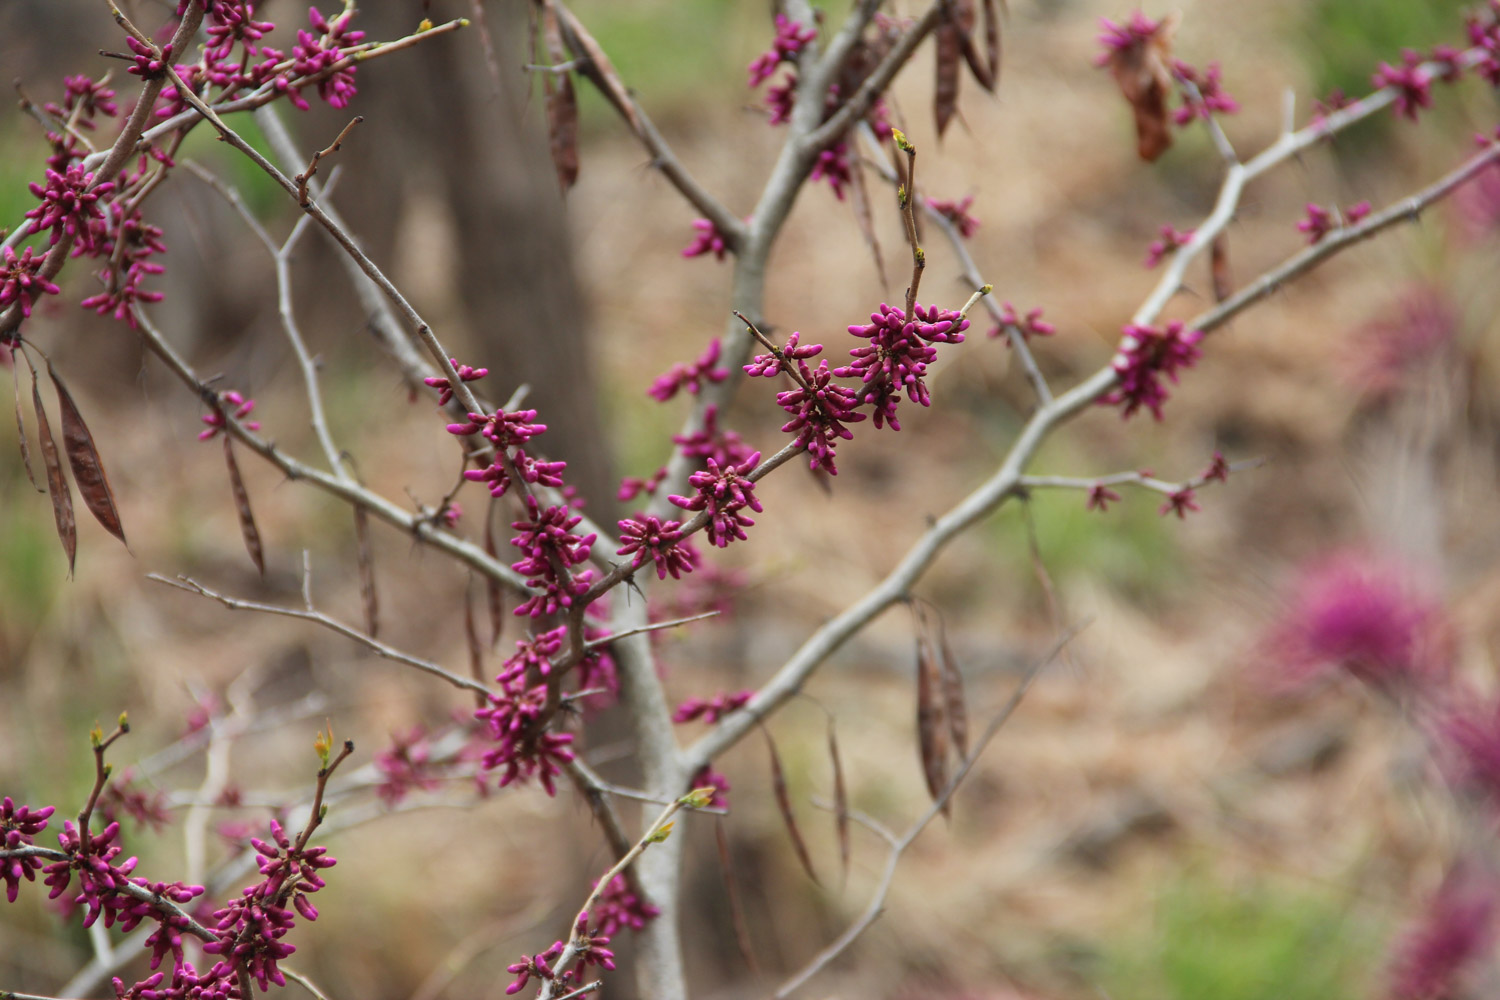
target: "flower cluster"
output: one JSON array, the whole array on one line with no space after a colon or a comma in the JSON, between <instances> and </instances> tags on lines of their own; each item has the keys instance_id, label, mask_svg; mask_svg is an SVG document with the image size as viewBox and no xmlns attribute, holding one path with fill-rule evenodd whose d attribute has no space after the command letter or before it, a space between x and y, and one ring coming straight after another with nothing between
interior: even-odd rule
<instances>
[{"instance_id":1,"label":"flower cluster","mask_svg":"<svg viewBox=\"0 0 1500 1000\"><path fill-rule=\"evenodd\" d=\"M816 356L824 347L820 344L802 345L798 343L800 336L799 332L794 331L783 348L780 355L773 353L755 356L750 364L744 366L745 372L752 377L772 377L782 372L791 370L789 363L782 361L783 357L792 360L805 359Z\"/></svg>"},{"instance_id":2,"label":"flower cluster","mask_svg":"<svg viewBox=\"0 0 1500 1000\"><path fill-rule=\"evenodd\" d=\"M603 890L593 912L598 931L602 935L613 936L626 927L636 931L643 929L646 923L660 915L660 909L644 900L632 890L624 875L615 877Z\"/></svg>"},{"instance_id":3,"label":"flower cluster","mask_svg":"<svg viewBox=\"0 0 1500 1000\"><path fill-rule=\"evenodd\" d=\"M669 371L657 377L647 391L649 395L661 402L668 401L684 388L696 395L701 389L704 382L717 383L724 381L730 373L726 368L716 367L721 353L721 343L718 337L710 341L702 355L690 365L675 362Z\"/></svg>"},{"instance_id":4,"label":"flower cluster","mask_svg":"<svg viewBox=\"0 0 1500 1000\"><path fill-rule=\"evenodd\" d=\"M1487 18L1479 12L1472 13L1466 17L1466 31L1470 45L1483 54L1475 67L1476 71L1492 86L1500 87L1500 0L1489 0Z\"/></svg>"},{"instance_id":5,"label":"flower cluster","mask_svg":"<svg viewBox=\"0 0 1500 1000\"><path fill-rule=\"evenodd\" d=\"M283 939L296 923L288 903L306 920L315 921L319 913L307 897L327 885L318 872L337 864L323 847L306 848L301 840L294 846L278 821L271 820L271 842L251 838L262 880L244 889L240 897L213 914L219 939L204 946L204 952L220 956L220 964L244 969L264 992L271 982L284 987L286 983L277 964L296 950Z\"/></svg>"},{"instance_id":6,"label":"flower cluster","mask_svg":"<svg viewBox=\"0 0 1500 1000\"><path fill-rule=\"evenodd\" d=\"M1460 866L1450 873L1414 926L1409 930L1399 948L1392 970L1391 996L1397 1000L1422 1000L1467 995L1463 980L1471 965L1488 953L1496 938L1497 889L1493 877Z\"/></svg>"},{"instance_id":7,"label":"flower cluster","mask_svg":"<svg viewBox=\"0 0 1500 1000\"><path fill-rule=\"evenodd\" d=\"M911 319L901 308L881 303L878 312L871 314L869 324L848 326L848 332L853 336L869 340L870 344L850 350L854 362L833 371L838 377L859 377L864 385L858 394L858 401L872 403L876 428L888 422L893 430L901 429L896 414L898 400L903 389L910 401L928 407L930 400L924 379L927 367L936 359L936 343L961 343L969 321L956 311L914 304Z\"/></svg>"},{"instance_id":8,"label":"flower cluster","mask_svg":"<svg viewBox=\"0 0 1500 1000\"><path fill-rule=\"evenodd\" d=\"M929 197L925 201L929 209L951 222L957 229L961 237L965 239L971 238L980 226L980 221L968 211L973 201L973 196L969 195L960 200L942 200Z\"/></svg>"},{"instance_id":9,"label":"flower cluster","mask_svg":"<svg viewBox=\"0 0 1500 1000\"><path fill-rule=\"evenodd\" d=\"M1192 65L1174 59L1173 66L1174 75L1181 87L1183 104L1173 113L1173 120L1179 127L1188 125L1194 118L1210 119L1214 113L1229 114L1237 112L1240 107L1237 101L1222 89L1220 65L1216 62L1210 63L1206 71L1200 74Z\"/></svg>"},{"instance_id":10,"label":"flower cluster","mask_svg":"<svg viewBox=\"0 0 1500 1000\"><path fill-rule=\"evenodd\" d=\"M1160 237L1150 244L1145 262L1146 269L1155 269L1168 254L1185 245L1194 237L1195 230L1191 229L1180 231L1169 224L1164 224L1160 229Z\"/></svg>"},{"instance_id":11,"label":"flower cluster","mask_svg":"<svg viewBox=\"0 0 1500 1000\"><path fill-rule=\"evenodd\" d=\"M31 183L28 188L43 204L24 213L31 221L25 231L27 235L49 231L49 245L56 245L66 234L74 243L74 254L98 254L102 248L104 209L100 202L116 189L115 182L94 183L94 173L85 171L81 164L74 163L61 170L47 168L44 184Z\"/></svg>"},{"instance_id":12,"label":"flower cluster","mask_svg":"<svg viewBox=\"0 0 1500 1000\"><path fill-rule=\"evenodd\" d=\"M1112 363L1120 386L1100 399L1101 404L1123 406L1123 417L1128 418L1142 407L1149 409L1157 420L1161 419L1161 409L1168 396L1162 381L1163 375L1176 383L1178 369L1191 367L1200 356L1201 331L1184 329L1184 323L1173 321L1164 329L1131 325L1125 327L1120 347Z\"/></svg>"},{"instance_id":13,"label":"flower cluster","mask_svg":"<svg viewBox=\"0 0 1500 1000\"><path fill-rule=\"evenodd\" d=\"M618 521L622 545L616 552L620 555L632 555L632 567L638 568L648 561L654 561L659 580L670 574L675 580L692 571L698 560L698 553L682 535L681 522L674 520L663 521L654 515L639 514L631 518Z\"/></svg>"},{"instance_id":14,"label":"flower cluster","mask_svg":"<svg viewBox=\"0 0 1500 1000\"><path fill-rule=\"evenodd\" d=\"M41 277L39 272L47 256L34 257L34 248L27 246L21 255L17 256L12 248L7 246L3 248L4 261L0 268L0 310L18 301L23 317L30 317L34 301L42 294L58 294L60 290L58 285Z\"/></svg>"},{"instance_id":15,"label":"flower cluster","mask_svg":"<svg viewBox=\"0 0 1500 1000\"><path fill-rule=\"evenodd\" d=\"M98 805L105 822L112 822L121 815L129 816L139 826L148 826L155 832L159 832L172 821L166 793L159 789L146 789L136 785L133 769L127 769L107 785L100 797Z\"/></svg>"},{"instance_id":16,"label":"flower cluster","mask_svg":"<svg viewBox=\"0 0 1500 1000\"><path fill-rule=\"evenodd\" d=\"M702 425L698 430L686 435L674 435L673 442L678 445L684 456L716 462L720 467L742 464L754 451L737 432L719 427L717 405L709 405L704 411Z\"/></svg>"},{"instance_id":17,"label":"flower cluster","mask_svg":"<svg viewBox=\"0 0 1500 1000\"><path fill-rule=\"evenodd\" d=\"M24 805L17 807L11 797L7 796L0 801L0 842L9 851L34 844L34 838L45 829L55 807L49 806L38 809L32 809ZM35 882L35 870L41 868L41 859L37 857L11 857L0 860L0 879L5 882L8 902L14 903L17 899L20 878Z\"/></svg>"},{"instance_id":18,"label":"flower cluster","mask_svg":"<svg viewBox=\"0 0 1500 1000\"><path fill-rule=\"evenodd\" d=\"M440 376L423 378L424 383L430 387L437 389L439 393L439 406L446 406L453 397L453 389L448 378ZM477 368L464 364L460 364L456 358L450 358L450 362L459 376L461 382L469 382L481 379L488 375L488 368Z\"/></svg>"},{"instance_id":19,"label":"flower cluster","mask_svg":"<svg viewBox=\"0 0 1500 1000\"><path fill-rule=\"evenodd\" d=\"M710 510L711 518L705 529L710 542L720 548L728 546L732 540L745 540L744 528L754 525L755 521L742 512L747 508L759 514L764 509L754 494L755 485L747 476L760 462L760 452L753 452L738 464L720 465L712 456L706 460L706 468L690 475L688 482L698 490L693 497L673 495L668 498L672 504L689 511Z\"/></svg>"},{"instance_id":20,"label":"flower cluster","mask_svg":"<svg viewBox=\"0 0 1500 1000\"><path fill-rule=\"evenodd\" d=\"M235 408L234 417L250 431L259 431L261 424L257 421L245 419L254 411L256 404L254 399L245 397L237 391L231 390L221 393L220 400L221 406L210 413L202 416L201 420L207 427L197 435L200 441L209 440L225 429L226 419L223 409L223 403Z\"/></svg>"},{"instance_id":21,"label":"flower cluster","mask_svg":"<svg viewBox=\"0 0 1500 1000\"><path fill-rule=\"evenodd\" d=\"M1399 68L1383 61L1371 80L1377 88L1393 88L1395 92L1395 110L1398 115L1416 121L1422 109L1430 108L1432 102L1431 87L1433 76L1425 66L1422 54L1410 49L1405 49Z\"/></svg>"},{"instance_id":22,"label":"flower cluster","mask_svg":"<svg viewBox=\"0 0 1500 1000\"><path fill-rule=\"evenodd\" d=\"M683 723L700 719L709 724L714 724L723 716L744 706L755 695L753 690L721 693L709 699L689 698L680 705L673 714L673 723Z\"/></svg>"},{"instance_id":23,"label":"flower cluster","mask_svg":"<svg viewBox=\"0 0 1500 1000\"><path fill-rule=\"evenodd\" d=\"M1336 229L1357 223L1371 212L1370 201L1361 201L1342 210L1329 210L1311 202L1306 205L1306 218L1297 223L1297 230L1307 235L1309 244L1316 244Z\"/></svg>"},{"instance_id":24,"label":"flower cluster","mask_svg":"<svg viewBox=\"0 0 1500 1000\"><path fill-rule=\"evenodd\" d=\"M485 724L489 736L497 745L484 751L480 765L486 771L505 768L498 785L504 787L519 779L523 781L536 777L549 796L555 794L555 778L561 774L561 766L575 758L570 746L574 738L572 734L548 731L547 726L555 712L549 708L549 692L546 683L527 687L524 677L508 681L500 680L501 693L489 695L487 706L476 711L475 716Z\"/></svg>"},{"instance_id":25,"label":"flower cluster","mask_svg":"<svg viewBox=\"0 0 1500 1000\"><path fill-rule=\"evenodd\" d=\"M434 773L431 759L432 747L423 728L419 726L413 728L407 735L394 737L392 745L376 754L374 764L384 778L376 789L378 796L388 806L397 806L412 790L432 790L440 784Z\"/></svg>"},{"instance_id":26,"label":"flower cluster","mask_svg":"<svg viewBox=\"0 0 1500 1000\"><path fill-rule=\"evenodd\" d=\"M601 930L592 934L587 927L589 916L581 913L573 937L575 965L571 970L555 970L552 965L564 954L565 946L562 941L556 941L544 952L529 956L523 954L520 961L507 967L507 971L517 977L506 989L507 996L523 990L532 977L542 980L558 980L569 990L581 984L587 967L592 964L610 972L615 968L614 954L608 947L610 936Z\"/></svg>"},{"instance_id":27,"label":"flower cluster","mask_svg":"<svg viewBox=\"0 0 1500 1000\"><path fill-rule=\"evenodd\" d=\"M621 483L616 495L618 500L623 503L628 503L643 493L649 496L654 493L668 474L668 469L664 466L647 478L628 476L622 478Z\"/></svg>"},{"instance_id":28,"label":"flower cluster","mask_svg":"<svg viewBox=\"0 0 1500 1000\"><path fill-rule=\"evenodd\" d=\"M782 62L794 62L801 49L816 38L816 29L805 27L799 22L789 18L784 14L778 13L775 17L775 36L770 49L753 60L749 66L749 85L752 89L759 86L773 75Z\"/></svg>"},{"instance_id":29,"label":"flower cluster","mask_svg":"<svg viewBox=\"0 0 1500 1000\"><path fill-rule=\"evenodd\" d=\"M518 535L510 540L524 555L511 567L528 578L527 585L538 591L515 609L514 614L533 618L556 613L571 606L575 597L584 593L593 577L593 570L570 571L588 560L596 534L579 537L571 532L581 521L581 516L571 514L567 505L541 507L534 497L526 496L528 519L511 523Z\"/></svg>"},{"instance_id":30,"label":"flower cluster","mask_svg":"<svg viewBox=\"0 0 1500 1000\"><path fill-rule=\"evenodd\" d=\"M1003 337L1008 329L1015 328L1027 341L1036 336L1049 336L1055 333L1056 329L1054 325L1041 319L1044 312L1042 308L1031 309L1021 316L1009 301L1004 301L1001 307L1000 323L988 330L989 338Z\"/></svg>"},{"instance_id":31,"label":"flower cluster","mask_svg":"<svg viewBox=\"0 0 1500 1000\"><path fill-rule=\"evenodd\" d=\"M561 475L567 462L538 460L523 448L531 439L546 431L546 425L535 423L537 410L497 411L490 415L469 413L467 422L447 424L448 433L464 436L480 433L494 444L497 454L494 462L486 468L465 471L464 476L469 481L488 482L491 495L498 498L508 491L512 482L512 470L528 483L558 488L563 485Z\"/></svg>"},{"instance_id":32,"label":"flower cluster","mask_svg":"<svg viewBox=\"0 0 1500 1000\"><path fill-rule=\"evenodd\" d=\"M810 456L809 466L814 469L822 468L831 475L836 474L835 449L839 439L852 439L852 432L844 425L864 421L865 415L856 411L860 399L855 391L832 381L833 374L824 358L816 370L811 370L803 360L796 361L801 378L797 387L777 394L776 402L793 417L781 428L783 432L795 434L794 444L806 448Z\"/></svg>"},{"instance_id":33,"label":"flower cluster","mask_svg":"<svg viewBox=\"0 0 1500 1000\"><path fill-rule=\"evenodd\" d=\"M1287 612L1271 642L1278 661L1294 683L1320 675L1337 668L1385 692L1420 689L1443 677L1447 672L1446 623L1438 604L1414 588L1409 571L1392 563L1353 552L1338 554L1310 566L1296 584Z\"/></svg>"},{"instance_id":34,"label":"flower cluster","mask_svg":"<svg viewBox=\"0 0 1500 1000\"><path fill-rule=\"evenodd\" d=\"M728 240L711 220L697 217L692 224L697 233L692 242L680 252L683 258L691 258L711 253L717 259L722 261L728 251Z\"/></svg>"}]
</instances>

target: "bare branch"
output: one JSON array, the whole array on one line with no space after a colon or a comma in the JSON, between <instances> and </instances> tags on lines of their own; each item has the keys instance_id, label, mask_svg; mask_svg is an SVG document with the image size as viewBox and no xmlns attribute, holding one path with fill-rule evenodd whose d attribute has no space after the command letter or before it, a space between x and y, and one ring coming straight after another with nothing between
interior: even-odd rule
<instances>
[{"instance_id":1,"label":"bare branch","mask_svg":"<svg viewBox=\"0 0 1500 1000\"><path fill-rule=\"evenodd\" d=\"M972 751L962 762L940 793L921 816L897 839L882 824L862 815L858 819L888 842L890 850L879 881L865 909L856 921L798 972L779 986L774 995L777 1000L782 1000L797 990L847 949L882 913L901 857L936 816L940 814L1002 726L1008 721L1041 671L1088 622L1066 631L1041 658L1026 672L1006 703L992 719Z\"/></svg>"},{"instance_id":2,"label":"bare branch","mask_svg":"<svg viewBox=\"0 0 1500 1000\"><path fill-rule=\"evenodd\" d=\"M319 611L290 608L236 598L217 592L186 576L179 576L173 579L152 573L147 578L176 588L210 598L233 610L246 610L312 622L346 637L364 646L382 657L410 666L444 680L457 688L488 693L490 689L477 681L451 672L435 663L410 655L359 630Z\"/></svg>"}]
</instances>

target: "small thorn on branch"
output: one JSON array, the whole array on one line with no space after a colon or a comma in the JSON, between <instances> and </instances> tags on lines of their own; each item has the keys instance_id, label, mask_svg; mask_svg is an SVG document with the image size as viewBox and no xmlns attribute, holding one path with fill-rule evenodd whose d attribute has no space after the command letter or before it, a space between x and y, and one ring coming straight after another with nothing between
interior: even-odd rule
<instances>
[{"instance_id":1,"label":"small thorn on branch","mask_svg":"<svg viewBox=\"0 0 1500 1000\"><path fill-rule=\"evenodd\" d=\"M300 207L306 208L308 204L308 185L317 172L321 160L339 151L343 143L354 127L364 121L364 116L357 116L349 122L328 147L314 153L305 171L295 176L294 180L297 186L297 199Z\"/></svg>"}]
</instances>

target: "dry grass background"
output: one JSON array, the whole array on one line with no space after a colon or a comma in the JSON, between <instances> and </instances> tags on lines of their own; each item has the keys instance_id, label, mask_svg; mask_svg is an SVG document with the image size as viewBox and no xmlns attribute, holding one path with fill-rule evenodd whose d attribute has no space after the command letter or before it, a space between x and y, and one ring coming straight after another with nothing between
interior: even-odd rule
<instances>
[{"instance_id":1,"label":"dry grass background","mask_svg":"<svg viewBox=\"0 0 1500 1000\"><path fill-rule=\"evenodd\" d=\"M1168 478L1194 474L1214 450L1267 463L1202 494L1204 510L1182 523L1158 519L1154 497L1132 495L1109 515L1084 515L1081 495L1039 495L1030 508L1064 622L1092 621L1033 691L960 797L951 823L934 825L905 860L883 919L808 995L1056 997L1183 995L1131 971L1173 943L1172 900L1194 895L1302 901L1356 962L1341 973L1345 989L1378 985L1386 933L1437 881L1448 846L1442 801L1427 785L1419 739L1361 693L1335 686L1291 699L1270 696L1258 637L1279 615L1279 589L1304 559L1347 544L1408 556L1437 578L1457 624L1464 671L1490 685L1496 644L1496 235L1466 243L1445 206L1411 227L1349 252L1215 335L1158 424L1101 411L1080 418L1043 451L1037 471L1085 475L1149 466ZM106 455L132 543L128 553L85 524L77 579L64 581L44 502L24 486L9 429L0 429L0 486L9 520L0 551L0 791L69 808L87 785L87 725L127 708L138 729L120 749L121 765L175 739L194 700L253 672L256 706L271 709L321 691L317 713L237 745L235 779L265 793L300 787L312 770L311 733L323 717L369 752L415 723L439 724L464 700L332 637L286 621L236 614L143 580L145 572L188 573L230 592L295 602L297 552L310 549L319 604L352 620L359 615L348 514L337 505L242 459L273 567L262 585L243 558L217 448L195 443L196 402L139 365L125 332L51 309L30 330L71 371ZM1115 3L1012 4L1000 96L964 95L961 120L941 144L931 136L926 53L895 95L931 195L975 195L974 255L1002 298L1045 309L1060 333L1040 348L1043 367L1062 385L1107 361L1120 326L1154 282L1139 263L1159 224L1192 225L1212 204L1218 163L1196 134L1153 167L1135 160L1126 110L1105 73L1091 70L1096 16L1128 13ZM467 809L386 819L338 836L323 918L298 932L298 965L339 997L499 997L513 953L551 942L605 858L583 808L524 788ZM753 543L713 556L750 576L734 618L666 639L662 655L674 699L755 684L814 626L879 580L925 525L995 467L1029 402L1004 346L977 335L938 365L931 410L845 446L831 495L792 466L766 483ZM681 413L643 396L650 378L722 330L728 267L677 258L693 216L602 112L586 120L582 178L567 207L592 311L607 438L624 474L648 474ZM1391 201L1461 157L1484 101L1466 87L1432 129L1402 128L1341 158L1319 149L1254 186L1229 236L1233 274L1242 282L1296 249L1303 202ZM1058 630L1030 566L1024 517L1008 509L953 546L919 590L947 617L980 719ZM730 825L761 962L772 971L795 968L860 910L884 856L880 843L859 832L849 884L820 890L800 875L771 803L762 748L753 740L720 762L735 784ZM914 739L910 620L893 611L823 669L808 693L837 716L854 804L899 829L925 804ZM377 489L436 500L454 469L426 404L412 405L358 335L359 317L322 310L312 336L325 354L336 429ZM881 285L847 207L816 185L803 193L771 264L767 317L837 349L843 327L902 290ZM754 5L733 15L721 74L696 90L642 90L687 165L737 211L748 211L778 141L739 86L739 68L765 34ZM1284 86L1296 89L1303 119L1310 77L1294 38L1302 3L1186 2L1178 52L1194 64L1217 59L1244 109L1226 128L1243 153L1275 138ZM389 641L462 669L461 581L433 554L377 528L376 547ZM1368 323L1391 317L1406 288L1439 286L1462 316L1452 346L1382 400L1363 393L1351 374ZM694 823L688 962L699 995L759 995L772 980L748 978L733 946L708 827ZM267 314L255 318L256 339L223 347L196 330L202 364L252 388L275 439L311 455L292 364ZM30 903L10 911L0 935L0 986L48 993L90 955L87 941ZM820 707L798 700L773 724L818 863L834 868L832 825L807 802L829 788ZM397 275L440 320L453 288L444 269L446 205L405 204ZM775 448L780 420L768 393L749 386L728 421L758 447ZM931 239L923 295L954 306L965 297L946 247ZM174 872L178 840L134 837L152 872ZM878 228L888 261L901 260L899 219L883 199ZM192 760L158 776L162 788L195 788L202 764ZM252 253L216 265L267 287ZM1169 311L1184 317L1202 307L1205 275Z\"/></svg>"}]
</instances>

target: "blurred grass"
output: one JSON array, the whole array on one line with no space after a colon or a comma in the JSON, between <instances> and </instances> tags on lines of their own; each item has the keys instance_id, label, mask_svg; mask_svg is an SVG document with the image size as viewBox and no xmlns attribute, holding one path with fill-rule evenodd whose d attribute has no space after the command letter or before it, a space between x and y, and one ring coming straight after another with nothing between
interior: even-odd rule
<instances>
[{"instance_id":1,"label":"blurred grass","mask_svg":"<svg viewBox=\"0 0 1500 1000\"><path fill-rule=\"evenodd\" d=\"M1398 65L1404 48L1426 51L1441 42L1460 47L1464 44L1463 13L1476 5L1462 0L1427 0L1418 4L1405 0L1316 0L1306 5L1304 18L1289 24L1313 81L1313 95L1322 99L1336 89L1354 97L1369 91L1373 72L1382 61ZM1360 128L1346 132L1339 145L1357 151L1360 147L1383 142L1389 137L1394 117L1382 114Z\"/></svg>"},{"instance_id":2,"label":"blurred grass","mask_svg":"<svg viewBox=\"0 0 1500 1000\"><path fill-rule=\"evenodd\" d=\"M573 6L631 89L639 94L656 118L700 109L705 100L721 100L745 84L745 66L754 53L768 47L773 32L767 6L738 3L733 0L646 0L629 4L610 0L585 0ZM583 126L590 129L616 114L591 86L583 85L580 105Z\"/></svg>"},{"instance_id":3,"label":"blurred grass","mask_svg":"<svg viewBox=\"0 0 1500 1000\"><path fill-rule=\"evenodd\" d=\"M1353 1000L1369 995L1375 969L1373 928L1352 915L1340 900L1265 882L1237 891L1191 875L1165 892L1159 901L1153 928L1145 937L1118 942L1101 978L1109 995L1116 1000Z\"/></svg>"}]
</instances>

